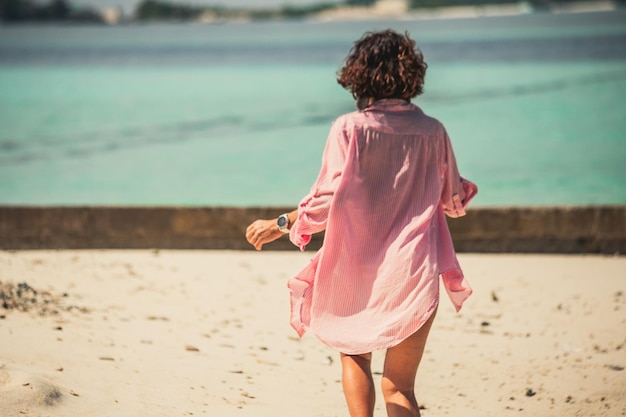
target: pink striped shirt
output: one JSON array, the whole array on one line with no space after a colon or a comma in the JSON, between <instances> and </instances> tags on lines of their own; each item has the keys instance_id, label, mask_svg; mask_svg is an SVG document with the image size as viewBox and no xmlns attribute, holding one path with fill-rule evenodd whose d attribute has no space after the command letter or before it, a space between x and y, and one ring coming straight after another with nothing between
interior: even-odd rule
<instances>
[{"instance_id":1,"label":"pink striped shirt","mask_svg":"<svg viewBox=\"0 0 626 417\"><path fill-rule=\"evenodd\" d=\"M478 190L474 184L460 177L448 135L440 122L424 114L419 107L404 100L386 99L377 101L367 109L341 116L332 125L323 155L320 173L310 192L299 204L298 217L290 231L290 240L303 250L314 233L326 230L323 246L305 268L289 281L291 300L291 324L301 337L308 330L326 344L346 354L359 354L392 347L417 331L439 305L439 275L457 312L472 291L465 279L458 263L444 213L452 217L464 216L466 206Z\"/></svg>"}]
</instances>

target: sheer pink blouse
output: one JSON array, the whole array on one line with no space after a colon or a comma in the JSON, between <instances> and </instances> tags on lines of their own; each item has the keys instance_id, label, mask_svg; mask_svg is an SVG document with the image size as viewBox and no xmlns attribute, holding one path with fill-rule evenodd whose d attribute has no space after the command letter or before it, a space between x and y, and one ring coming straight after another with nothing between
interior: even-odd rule
<instances>
[{"instance_id":1,"label":"sheer pink blouse","mask_svg":"<svg viewBox=\"0 0 626 417\"><path fill-rule=\"evenodd\" d=\"M299 203L298 216L290 231L290 240L303 250L313 234L325 230L324 244L307 266L288 282L291 299L291 324L301 337L308 330L326 344L346 354L359 354L392 347L417 331L436 309L439 298L439 275L457 312L472 291L464 277L458 262L444 214L453 217L463 216L467 205L477 192L477 186L460 177L448 134L440 122L424 114L419 107L404 100L387 99L377 101L367 109L341 116L332 125L323 154L321 171L309 194Z\"/></svg>"}]
</instances>

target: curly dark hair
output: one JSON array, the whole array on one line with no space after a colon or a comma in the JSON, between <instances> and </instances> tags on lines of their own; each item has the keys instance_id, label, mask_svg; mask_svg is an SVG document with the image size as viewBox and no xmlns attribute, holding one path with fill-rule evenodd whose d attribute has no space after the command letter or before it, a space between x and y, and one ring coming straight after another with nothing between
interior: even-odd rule
<instances>
[{"instance_id":1,"label":"curly dark hair","mask_svg":"<svg viewBox=\"0 0 626 417\"><path fill-rule=\"evenodd\" d=\"M377 32L367 32L358 40L354 44L342 67L337 73L337 82L350 92L355 99L371 98L375 99L396 98L409 100L423 93L423 88L427 65L424 61L422 53L407 32L400 34L390 29Z\"/></svg>"}]
</instances>

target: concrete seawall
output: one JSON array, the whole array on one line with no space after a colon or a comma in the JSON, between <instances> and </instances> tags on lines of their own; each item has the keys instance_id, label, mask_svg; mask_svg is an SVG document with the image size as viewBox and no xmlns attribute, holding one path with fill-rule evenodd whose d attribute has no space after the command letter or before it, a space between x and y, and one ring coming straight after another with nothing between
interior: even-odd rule
<instances>
[{"instance_id":1,"label":"concrete seawall","mask_svg":"<svg viewBox=\"0 0 626 417\"><path fill-rule=\"evenodd\" d=\"M252 249L244 237L246 226L257 218L271 218L291 209L276 207L205 207L34 207L0 206L0 249L7 250L42 249L108 249L118 248L133 249L147 248L164 249ZM574 253L626 254L626 205L611 206L496 208L473 208L464 218L448 220L457 251L465 252ZM296 249L287 239L283 238L265 247L271 250ZM308 249L320 248L322 235L314 237Z\"/></svg>"}]
</instances>

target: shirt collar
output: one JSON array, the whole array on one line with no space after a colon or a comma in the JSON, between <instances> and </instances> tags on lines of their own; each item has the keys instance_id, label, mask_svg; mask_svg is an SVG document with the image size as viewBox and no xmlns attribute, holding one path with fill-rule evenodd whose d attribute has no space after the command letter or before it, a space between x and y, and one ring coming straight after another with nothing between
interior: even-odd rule
<instances>
[{"instance_id":1,"label":"shirt collar","mask_svg":"<svg viewBox=\"0 0 626 417\"><path fill-rule=\"evenodd\" d=\"M413 111L420 110L419 107L411 103L410 101L402 99L379 99L363 111Z\"/></svg>"}]
</instances>

